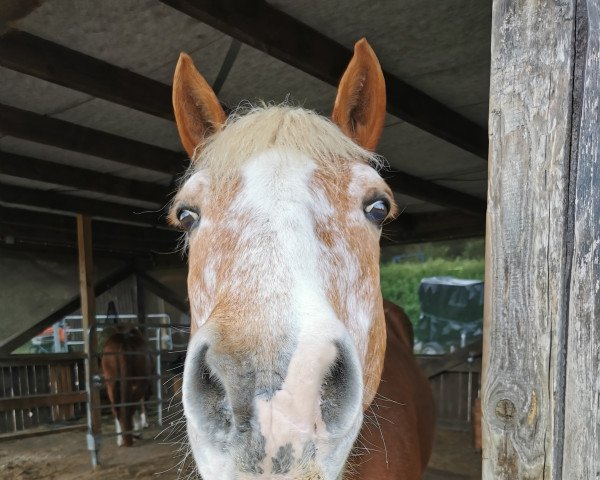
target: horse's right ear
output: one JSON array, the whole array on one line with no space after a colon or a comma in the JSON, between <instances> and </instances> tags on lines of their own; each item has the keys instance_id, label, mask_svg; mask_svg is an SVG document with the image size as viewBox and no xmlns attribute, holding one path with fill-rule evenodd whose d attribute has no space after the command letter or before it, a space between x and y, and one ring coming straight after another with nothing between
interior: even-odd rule
<instances>
[{"instance_id":1,"label":"horse's right ear","mask_svg":"<svg viewBox=\"0 0 600 480\"><path fill-rule=\"evenodd\" d=\"M185 53L181 53L176 67L174 76L172 98L176 122L181 140L187 153L192 158L196 147L203 142L211 134L221 129L226 119L226 115L218 100L216 95L211 87L195 67L191 57Z\"/></svg>"},{"instance_id":2,"label":"horse's right ear","mask_svg":"<svg viewBox=\"0 0 600 480\"><path fill-rule=\"evenodd\" d=\"M354 49L354 54L340 82L332 115L332 119L346 135L368 150L375 150L383 129L386 110L386 93L385 80L378 59L367 41L363 38L356 43Z\"/></svg>"}]
</instances>

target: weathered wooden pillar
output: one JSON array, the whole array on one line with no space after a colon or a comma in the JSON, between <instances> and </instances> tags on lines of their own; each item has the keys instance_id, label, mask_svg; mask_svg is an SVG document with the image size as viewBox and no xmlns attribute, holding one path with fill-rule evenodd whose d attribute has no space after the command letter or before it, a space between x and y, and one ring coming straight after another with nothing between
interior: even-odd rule
<instances>
[{"instance_id":1,"label":"weathered wooden pillar","mask_svg":"<svg viewBox=\"0 0 600 480\"><path fill-rule=\"evenodd\" d=\"M99 391L95 384L95 380L98 374L97 342L96 327L95 299L93 277L92 240L91 221L90 217L78 214L77 221L78 256L82 322L84 337L84 348L87 355L86 366L86 388L88 395L87 407L88 425L87 444L91 454L93 467L99 464L98 456L99 442L97 437L101 432L101 416Z\"/></svg>"},{"instance_id":2,"label":"weathered wooden pillar","mask_svg":"<svg viewBox=\"0 0 600 480\"><path fill-rule=\"evenodd\" d=\"M599 0L565 0L560 2L536 0L495 0L493 10L491 84L490 89L490 151L486 253L486 292L482 398L483 418L483 479L578 479L597 478L600 464L599 406L600 328L598 324L600 271L599 265L600 197L598 46Z\"/></svg>"},{"instance_id":3,"label":"weathered wooden pillar","mask_svg":"<svg viewBox=\"0 0 600 480\"><path fill-rule=\"evenodd\" d=\"M578 37L578 64L575 81L577 92L575 106L580 112L579 119L576 115L577 136L573 153L573 168L577 170L570 188L573 204L573 250L570 282L568 295L569 307L567 343L563 463L562 479L600 479L600 1L578 1L577 9Z\"/></svg>"}]
</instances>

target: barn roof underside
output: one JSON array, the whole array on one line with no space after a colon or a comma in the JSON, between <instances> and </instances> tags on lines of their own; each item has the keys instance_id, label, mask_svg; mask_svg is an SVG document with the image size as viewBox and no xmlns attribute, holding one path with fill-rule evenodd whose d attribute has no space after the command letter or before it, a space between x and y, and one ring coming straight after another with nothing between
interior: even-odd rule
<instances>
[{"instance_id":1,"label":"barn roof underside","mask_svg":"<svg viewBox=\"0 0 600 480\"><path fill-rule=\"evenodd\" d=\"M344 2L296 0L251 1L235 8L233 2L179 0L93 1L60 0L20 1L0 0L0 90L0 241L4 248L72 249L75 243L74 213L86 213L95 218L95 249L123 256L173 251L177 235L166 227L162 210L186 161L172 117L170 98L172 75L179 52L188 52L226 106L233 107L246 100L289 101L329 114L335 94L335 84L349 59L354 42L365 35L374 48L386 73L389 112L379 150L392 167L385 173L403 213L386 231L386 241L394 243L482 235L484 228L487 158L487 134L491 1L455 0L401 0L394 2L351 0Z\"/></svg>"}]
</instances>

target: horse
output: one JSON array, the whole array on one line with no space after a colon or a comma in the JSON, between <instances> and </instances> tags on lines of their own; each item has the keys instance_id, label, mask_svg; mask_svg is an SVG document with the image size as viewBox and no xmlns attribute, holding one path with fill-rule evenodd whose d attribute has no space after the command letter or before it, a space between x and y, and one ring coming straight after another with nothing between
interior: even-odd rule
<instances>
[{"instance_id":1,"label":"horse","mask_svg":"<svg viewBox=\"0 0 600 480\"><path fill-rule=\"evenodd\" d=\"M192 163L169 207L169 222L183 232L188 254L188 295L192 319L190 340L184 367L182 399L188 440L199 473L204 480L275 478L305 480L333 480L352 477L374 479L420 479L430 451L433 414L431 391L415 362L402 325L387 325L379 281L379 241L383 224L396 214L393 194L377 171L384 162L374 151L384 126L386 100L384 78L377 57L364 38L355 44L354 54L341 79L330 120L311 111L288 105L260 105L226 115L212 88L195 67L191 57L181 53L175 70L172 95L177 130ZM372 451L356 459L353 447L374 400L389 407L380 428L388 459ZM367 451L374 440L365 421L362 444ZM375 399L378 387L385 397Z\"/></svg>"},{"instance_id":2,"label":"horse","mask_svg":"<svg viewBox=\"0 0 600 480\"><path fill-rule=\"evenodd\" d=\"M430 457L434 436L435 409L429 381L418 366L412 353L414 340L412 323L402 308L389 301L383 300L387 334L386 348L383 372L376 399L369 408L354 451L350 458L348 479L420 479Z\"/></svg>"},{"instance_id":3,"label":"horse","mask_svg":"<svg viewBox=\"0 0 600 480\"><path fill-rule=\"evenodd\" d=\"M151 379L137 377L150 377L154 370L154 363L146 340L138 328L132 325L120 325L115 327L116 331L107 338L102 349L101 368L113 414L117 435L117 445L122 446L131 446L133 442L133 436L140 436L142 428L148 427L144 401L151 396ZM136 406L136 402L140 403L140 412Z\"/></svg>"}]
</instances>

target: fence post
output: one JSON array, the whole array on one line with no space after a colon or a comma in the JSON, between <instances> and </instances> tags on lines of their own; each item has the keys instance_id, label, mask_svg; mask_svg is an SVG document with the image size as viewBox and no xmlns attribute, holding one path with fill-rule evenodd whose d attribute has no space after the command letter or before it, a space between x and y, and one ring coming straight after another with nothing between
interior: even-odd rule
<instances>
[{"instance_id":1,"label":"fence post","mask_svg":"<svg viewBox=\"0 0 600 480\"><path fill-rule=\"evenodd\" d=\"M88 427L87 440L87 446L91 453L91 464L95 467L100 463L98 453L100 445L98 436L101 432L101 417L99 391L94 383L98 373L97 341L96 332L95 300L93 276L91 217L77 214L77 230L80 291L81 302L82 324L86 357L86 390L88 395L87 408Z\"/></svg>"}]
</instances>

